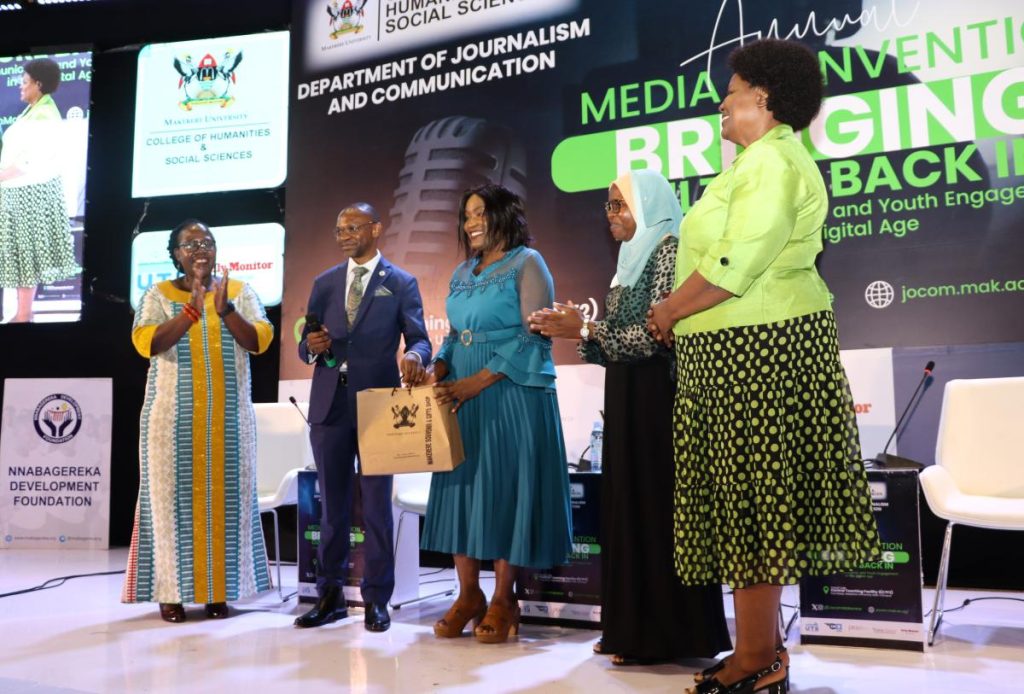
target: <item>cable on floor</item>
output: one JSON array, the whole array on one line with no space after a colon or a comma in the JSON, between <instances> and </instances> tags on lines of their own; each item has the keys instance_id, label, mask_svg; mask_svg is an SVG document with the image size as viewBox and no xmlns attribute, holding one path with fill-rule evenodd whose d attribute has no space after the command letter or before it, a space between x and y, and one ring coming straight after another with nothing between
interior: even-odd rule
<instances>
[{"instance_id":1,"label":"cable on floor","mask_svg":"<svg viewBox=\"0 0 1024 694\"><path fill-rule=\"evenodd\" d=\"M124 568L122 570L71 575L49 579L43 583L33 587L0 594L0 598L4 598L59 587L69 580L80 578L115 575L125 573Z\"/></svg>"}]
</instances>

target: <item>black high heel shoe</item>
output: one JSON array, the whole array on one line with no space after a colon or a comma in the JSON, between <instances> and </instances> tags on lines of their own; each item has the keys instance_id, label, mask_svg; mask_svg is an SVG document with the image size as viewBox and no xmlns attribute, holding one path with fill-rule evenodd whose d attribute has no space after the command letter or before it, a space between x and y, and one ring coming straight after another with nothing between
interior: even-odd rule
<instances>
[{"instance_id":1,"label":"black high heel shoe","mask_svg":"<svg viewBox=\"0 0 1024 694\"><path fill-rule=\"evenodd\" d=\"M723 684L713 677L698 684L694 691L698 694L786 694L789 690L789 677L780 658L777 657L771 665L749 676L729 685ZM785 672L783 678L756 688L758 681L781 671Z\"/></svg>"},{"instance_id":2,"label":"black high heel shoe","mask_svg":"<svg viewBox=\"0 0 1024 694\"><path fill-rule=\"evenodd\" d=\"M186 621L186 614L182 604L178 603L160 603L159 607L161 618L165 621L173 623L181 623Z\"/></svg>"},{"instance_id":3,"label":"black high heel shoe","mask_svg":"<svg viewBox=\"0 0 1024 694\"><path fill-rule=\"evenodd\" d=\"M710 679L725 667L727 659L731 656L726 656L709 667L694 674L694 681L699 684ZM782 660L785 656L788 661L788 652L785 646L781 646L776 649L776 655ZM789 663L783 660L783 665L786 669L788 674Z\"/></svg>"}]
</instances>

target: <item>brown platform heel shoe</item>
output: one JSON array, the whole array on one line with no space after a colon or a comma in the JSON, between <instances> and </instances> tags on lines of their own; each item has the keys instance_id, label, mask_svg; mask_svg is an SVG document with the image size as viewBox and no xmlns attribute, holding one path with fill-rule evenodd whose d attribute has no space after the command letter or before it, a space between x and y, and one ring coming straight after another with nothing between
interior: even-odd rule
<instances>
[{"instance_id":1,"label":"brown platform heel shoe","mask_svg":"<svg viewBox=\"0 0 1024 694\"><path fill-rule=\"evenodd\" d=\"M440 638L455 638L462 635L467 624L472 620L474 628L483 618L487 611L487 604L485 596L481 590L475 597L464 600L461 594L444 616L434 624L434 634Z\"/></svg>"},{"instance_id":2,"label":"brown platform heel shoe","mask_svg":"<svg viewBox=\"0 0 1024 694\"><path fill-rule=\"evenodd\" d=\"M510 635L517 636L520 619L520 609L517 603L512 611L498 604L492 603L483 620L474 630L474 634L478 642L492 644L505 642Z\"/></svg>"}]
</instances>

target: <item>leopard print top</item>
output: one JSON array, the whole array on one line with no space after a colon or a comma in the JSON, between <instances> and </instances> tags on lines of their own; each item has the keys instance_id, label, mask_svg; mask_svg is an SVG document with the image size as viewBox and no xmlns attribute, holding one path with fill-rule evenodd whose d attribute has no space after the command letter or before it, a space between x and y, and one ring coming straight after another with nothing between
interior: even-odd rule
<instances>
[{"instance_id":1,"label":"leopard print top","mask_svg":"<svg viewBox=\"0 0 1024 694\"><path fill-rule=\"evenodd\" d=\"M617 286L611 289L605 299L605 320L594 321L590 339L579 342L578 353L585 362L603 365L612 362L627 362L638 361L657 355L672 360L673 353L654 339L646 328L646 316L651 304L673 289L678 241L675 237L666 236L659 244L649 258L639 279L634 287Z\"/></svg>"}]
</instances>

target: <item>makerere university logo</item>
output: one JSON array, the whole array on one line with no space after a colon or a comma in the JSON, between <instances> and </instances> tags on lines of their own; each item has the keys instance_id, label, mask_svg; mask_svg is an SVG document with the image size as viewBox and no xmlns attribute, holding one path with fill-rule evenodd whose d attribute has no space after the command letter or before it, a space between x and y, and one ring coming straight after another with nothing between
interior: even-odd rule
<instances>
[{"instance_id":1,"label":"makerere university logo","mask_svg":"<svg viewBox=\"0 0 1024 694\"><path fill-rule=\"evenodd\" d=\"M82 412L77 402L67 394L58 393L47 396L36 406L33 417L33 422L38 435L44 440L50 443L59 444L69 441L79 432L82 422Z\"/></svg>"},{"instance_id":2,"label":"makerere university logo","mask_svg":"<svg viewBox=\"0 0 1024 694\"><path fill-rule=\"evenodd\" d=\"M391 407L394 419L393 427L396 429L403 427L415 428L416 423L415 418L419 408L418 405L413 404L412 406L403 406L400 408L396 406Z\"/></svg>"},{"instance_id":3,"label":"makerere university logo","mask_svg":"<svg viewBox=\"0 0 1024 694\"><path fill-rule=\"evenodd\" d=\"M325 8L329 18L330 38L336 40L348 34L354 35L365 31L366 7L368 0L331 0Z\"/></svg>"},{"instance_id":4,"label":"makerere university logo","mask_svg":"<svg viewBox=\"0 0 1024 694\"><path fill-rule=\"evenodd\" d=\"M237 69L242 60L242 52L228 49L223 54L219 63L212 53L207 53L196 63L190 53L173 58L174 69L178 73L179 107L186 111L190 111L197 106L218 106L226 109L235 99L230 93L232 88L237 82Z\"/></svg>"}]
</instances>

